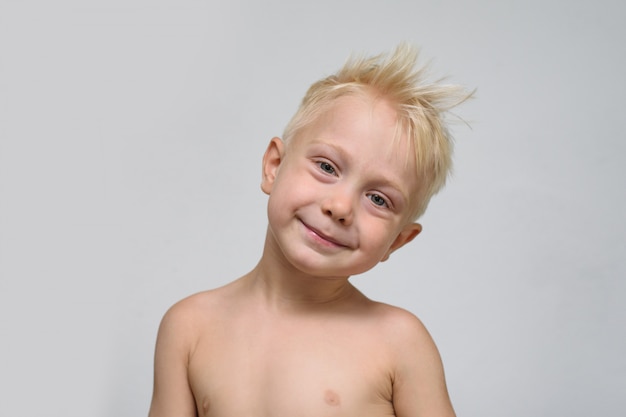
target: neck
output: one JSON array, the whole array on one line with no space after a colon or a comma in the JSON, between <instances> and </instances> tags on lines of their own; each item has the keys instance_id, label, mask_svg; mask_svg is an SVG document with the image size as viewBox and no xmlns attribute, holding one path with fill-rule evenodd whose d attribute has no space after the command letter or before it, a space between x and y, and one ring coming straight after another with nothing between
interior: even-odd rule
<instances>
[{"instance_id":1,"label":"neck","mask_svg":"<svg viewBox=\"0 0 626 417\"><path fill-rule=\"evenodd\" d=\"M288 307L299 307L306 308L318 306L322 306L326 308L330 305L350 299L357 299L364 298L360 292L349 282L348 277L321 277L305 273L297 269L286 260L278 250L271 245L266 245L262 258L254 269L243 278L249 289L262 297L263 302L270 306L281 308Z\"/></svg>"}]
</instances>

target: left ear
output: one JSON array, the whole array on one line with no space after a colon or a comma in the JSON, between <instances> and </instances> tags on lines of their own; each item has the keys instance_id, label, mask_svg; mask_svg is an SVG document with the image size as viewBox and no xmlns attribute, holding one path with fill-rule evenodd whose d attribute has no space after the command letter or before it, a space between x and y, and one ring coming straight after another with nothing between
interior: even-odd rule
<instances>
[{"instance_id":1,"label":"left ear","mask_svg":"<svg viewBox=\"0 0 626 417\"><path fill-rule=\"evenodd\" d=\"M285 151L285 146L281 139L275 136L270 142L263 157L262 164L262 179L261 188L263 192L269 195L273 187L273 185L277 175L278 169L283 159Z\"/></svg>"},{"instance_id":2,"label":"left ear","mask_svg":"<svg viewBox=\"0 0 626 417\"><path fill-rule=\"evenodd\" d=\"M393 252L400 248L414 239L422 230L421 224L417 223L408 223L402 230L398 235L390 247L385 255L381 260L381 262L386 261Z\"/></svg>"}]
</instances>

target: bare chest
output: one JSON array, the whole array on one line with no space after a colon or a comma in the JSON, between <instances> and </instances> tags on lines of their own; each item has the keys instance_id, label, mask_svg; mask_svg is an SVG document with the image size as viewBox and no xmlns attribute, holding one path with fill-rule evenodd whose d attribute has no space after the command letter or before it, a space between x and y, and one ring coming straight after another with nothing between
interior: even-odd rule
<instances>
[{"instance_id":1,"label":"bare chest","mask_svg":"<svg viewBox=\"0 0 626 417\"><path fill-rule=\"evenodd\" d=\"M394 416L391 402L392 384L391 360L383 342L367 329L338 325L305 324L301 326L279 326L258 323L254 325L238 324L214 330L213 334L202 338L191 358L189 371L191 387L195 397L200 416L213 417L240 417L354 416Z\"/></svg>"}]
</instances>

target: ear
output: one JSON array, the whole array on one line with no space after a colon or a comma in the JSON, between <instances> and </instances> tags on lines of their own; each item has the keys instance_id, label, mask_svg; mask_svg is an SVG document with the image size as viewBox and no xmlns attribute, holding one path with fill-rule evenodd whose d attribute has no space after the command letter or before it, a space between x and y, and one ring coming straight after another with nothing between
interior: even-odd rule
<instances>
[{"instance_id":1,"label":"ear","mask_svg":"<svg viewBox=\"0 0 626 417\"><path fill-rule=\"evenodd\" d=\"M398 235L390 247L385 255L381 260L381 262L386 261L393 252L400 248L414 239L422 230L421 224L417 223L411 223L406 225Z\"/></svg>"},{"instance_id":2,"label":"ear","mask_svg":"<svg viewBox=\"0 0 626 417\"><path fill-rule=\"evenodd\" d=\"M282 161L284 153L284 144L280 138L274 136L271 140L263 157L262 166L262 179L261 188L263 192L269 195L272 189L278 170L279 166Z\"/></svg>"}]
</instances>

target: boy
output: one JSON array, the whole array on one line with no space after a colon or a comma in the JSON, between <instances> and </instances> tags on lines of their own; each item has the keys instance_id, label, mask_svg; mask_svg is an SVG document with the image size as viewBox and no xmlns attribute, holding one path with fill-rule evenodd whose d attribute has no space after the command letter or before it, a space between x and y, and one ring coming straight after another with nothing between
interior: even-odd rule
<instances>
[{"instance_id":1,"label":"boy","mask_svg":"<svg viewBox=\"0 0 626 417\"><path fill-rule=\"evenodd\" d=\"M268 196L268 226L262 259L250 273L223 287L191 296L177 303L166 313L160 327L156 345L154 390L149 417L209 416L213 417L326 416L380 417L455 416L447 393L441 361L434 343L420 321L408 311L369 300L347 281L350 276L370 269L421 233L421 226L414 222L424 211L431 196L443 186L450 166L451 142L443 121L443 113L467 97L459 87L423 83L423 70L414 71L417 52L403 44L391 55L350 61L338 73L312 85L282 138L272 138L262 160L262 189Z\"/></svg>"}]
</instances>

